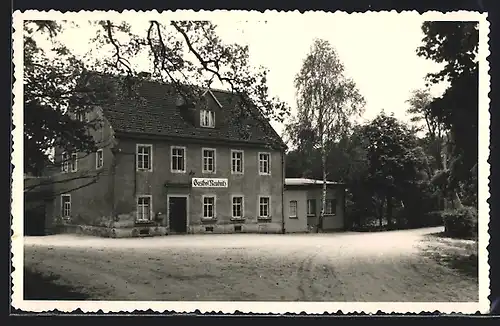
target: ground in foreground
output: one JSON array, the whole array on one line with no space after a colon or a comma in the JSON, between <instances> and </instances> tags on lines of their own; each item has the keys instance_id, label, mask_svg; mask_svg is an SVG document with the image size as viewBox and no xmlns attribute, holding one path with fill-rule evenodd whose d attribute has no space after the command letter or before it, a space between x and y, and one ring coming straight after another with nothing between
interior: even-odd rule
<instances>
[{"instance_id":1,"label":"ground in foreground","mask_svg":"<svg viewBox=\"0 0 500 326\"><path fill-rule=\"evenodd\" d=\"M30 273L39 273L45 277L52 276L55 285L75 288L80 297L96 300L189 300L260 301L273 300L296 301L371 301L469 302L478 300L478 274L464 272L457 266L444 262L431 253L442 247L442 241L429 235L441 232L442 228L425 229L369 233L304 234L300 235L197 235L134 239L108 239L69 235L25 238L25 269Z\"/></svg>"}]
</instances>

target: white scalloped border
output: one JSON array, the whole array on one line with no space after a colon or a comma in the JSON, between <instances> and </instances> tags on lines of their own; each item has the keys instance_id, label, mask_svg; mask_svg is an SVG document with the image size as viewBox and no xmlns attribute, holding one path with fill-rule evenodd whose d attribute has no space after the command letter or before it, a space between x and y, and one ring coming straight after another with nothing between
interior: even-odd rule
<instances>
[{"instance_id":1,"label":"white scalloped border","mask_svg":"<svg viewBox=\"0 0 500 326\"><path fill-rule=\"evenodd\" d=\"M23 170L23 132L19 126L23 126L23 97L22 84L23 68L22 21L29 19L60 20L78 20L121 19L131 21L139 15L152 19L174 19L178 20L223 19L232 21L253 20L266 20L280 18L285 15L300 18L304 15L312 16L337 15L419 15L418 11L370 11L359 13L308 11L301 13L297 10L286 12L267 9L264 13L257 11L229 10L201 11L188 10L170 11L145 11L125 10L121 12L113 11L89 11L69 12L28 10L24 12L19 11L13 12L13 57L15 81L13 87L13 123L15 127L12 132L14 145L11 160L15 167L12 174L12 228L13 234L11 238L14 270L11 275L13 280L12 306L23 311L42 312L57 310L63 312L70 312L80 308L83 312L127 312L152 310L158 312L172 311L189 313L198 310L202 313L209 312L233 313L237 311L245 313L297 313L304 312L312 314L334 313L340 310L345 314L356 312L375 313L379 311L387 313L410 313L431 312L472 314L476 312L487 313L490 307L488 297L490 293L488 254L489 235L488 231L489 217L489 184L490 166L488 162L489 154L489 129L490 123L489 102L490 81L488 57L490 53L489 48L489 25L486 13L459 11L445 13L433 11L422 14L429 20L474 20L480 23L479 56L479 169L479 303L440 303L372 302L368 303L354 302L218 302L172 301L168 302L148 301L43 301L23 300Z\"/></svg>"}]
</instances>

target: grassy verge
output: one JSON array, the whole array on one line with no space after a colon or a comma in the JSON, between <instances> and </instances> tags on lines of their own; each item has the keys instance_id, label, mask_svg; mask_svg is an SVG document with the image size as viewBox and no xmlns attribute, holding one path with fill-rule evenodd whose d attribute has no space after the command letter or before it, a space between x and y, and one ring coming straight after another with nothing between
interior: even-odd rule
<instances>
[{"instance_id":1,"label":"grassy verge","mask_svg":"<svg viewBox=\"0 0 500 326\"><path fill-rule=\"evenodd\" d=\"M56 283L59 277L54 275L48 276L43 275L40 273L32 271L28 269L24 269L24 300L84 300L88 299L88 296L68 286L63 285Z\"/></svg>"},{"instance_id":2,"label":"grassy verge","mask_svg":"<svg viewBox=\"0 0 500 326\"><path fill-rule=\"evenodd\" d=\"M424 241L423 254L434 259L440 263L458 271L465 275L476 278L478 277L478 245L477 241L469 239L463 239L450 237L443 233L435 233L427 236Z\"/></svg>"}]
</instances>

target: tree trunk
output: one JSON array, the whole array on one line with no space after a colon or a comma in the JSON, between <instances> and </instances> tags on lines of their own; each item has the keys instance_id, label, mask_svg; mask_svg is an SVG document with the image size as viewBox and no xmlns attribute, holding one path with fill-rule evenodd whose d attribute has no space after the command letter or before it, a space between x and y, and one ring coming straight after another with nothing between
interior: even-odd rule
<instances>
[{"instance_id":1,"label":"tree trunk","mask_svg":"<svg viewBox=\"0 0 500 326\"><path fill-rule=\"evenodd\" d=\"M326 199L327 185L326 180L327 182L326 163L326 152L324 148L322 150L322 177L323 181L322 192L322 202L320 214L316 231L318 233L320 229L322 230L323 228L323 224L324 216L326 208Z\"/></svg>"},{"instance_id":2,"label":"tree trunk","mask_svg":"<svg viewBox=\"0 0 500 326\"><path fill-rule=\"evenodd\" d=\"M454 209L463 208L463 204L462 204L457 192L454 188L448 195L447 197L449 198L444 198L444 203L445 209ZM451 133L452 132L448 132L445 146L441 147L443 148L443 157L442 161L443 167L446 170L448 167L447 163L448 161L448 157L451 155L449 145L450 141L453 141L453 137Z\"/></svg>"},{"instance_id":3,"label":"tree trunk","mask_svg":"<svg viewBox=\"0 0 500 326\"><path fill-rule=\"evenodd\" d=\"M463 204L462 204L457 192L457 191L453 190L451 196L451 205L453 209L458 209L463 208Z\"/></svg>"},{"instance_id":4,"label":"tree trunk","mask_svg":"<svg viewBox=\"0 0 500 326\"><path fill-rule=\"evenodd\" d=\"M379 226L382 227L383 227L383 219L384 213L383 215L384 209L384 200L380 200L380 202L377 208L379 220Z\"/></svg>"},{"instance_id":5,"label":"tree trunk","mask_svg":"<svg viewBox=\"0 0 500 326\"><path fill-rule=\"evenodd\" d=\"M392 224L392 210L393 212L392 198L390 194L387 194L386 197L386 204L387 202L386 211L388 224L389 228Z\"/></svg>"}]
</instances>

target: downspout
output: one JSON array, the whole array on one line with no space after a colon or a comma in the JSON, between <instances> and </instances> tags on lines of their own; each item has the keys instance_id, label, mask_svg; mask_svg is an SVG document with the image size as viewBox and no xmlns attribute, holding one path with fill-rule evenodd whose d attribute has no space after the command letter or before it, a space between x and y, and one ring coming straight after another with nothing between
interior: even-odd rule
<instances>
[{"instance_id":1,"label":"downspout","mask_svg":"<svg viewBox=\"0 0 500 326\"><path fill-rule=\"evenodd\" d=\"M117 159L118 159L116 150L113 148L111 151L113 155L113 158L111 166L111 184L112 182L111 189L111 202L112 214L113 222L115 222L116 218L115 192L116 182L116 171Z\"/></svg>"},{"instance_id":2,"label":"downspout","mask_svg":"<svg viewBox=\"0 0 500 326\"><path fill-rule=\"evenodd\" d=\"M282 169L282 191L281 195L282 207L282 233L284 234L286 233L285 226L285 219L284 208L285 204L284 202L285 182L285 157L284 150L283 147L281 151Z\"/></svg>"}]
</instances>

